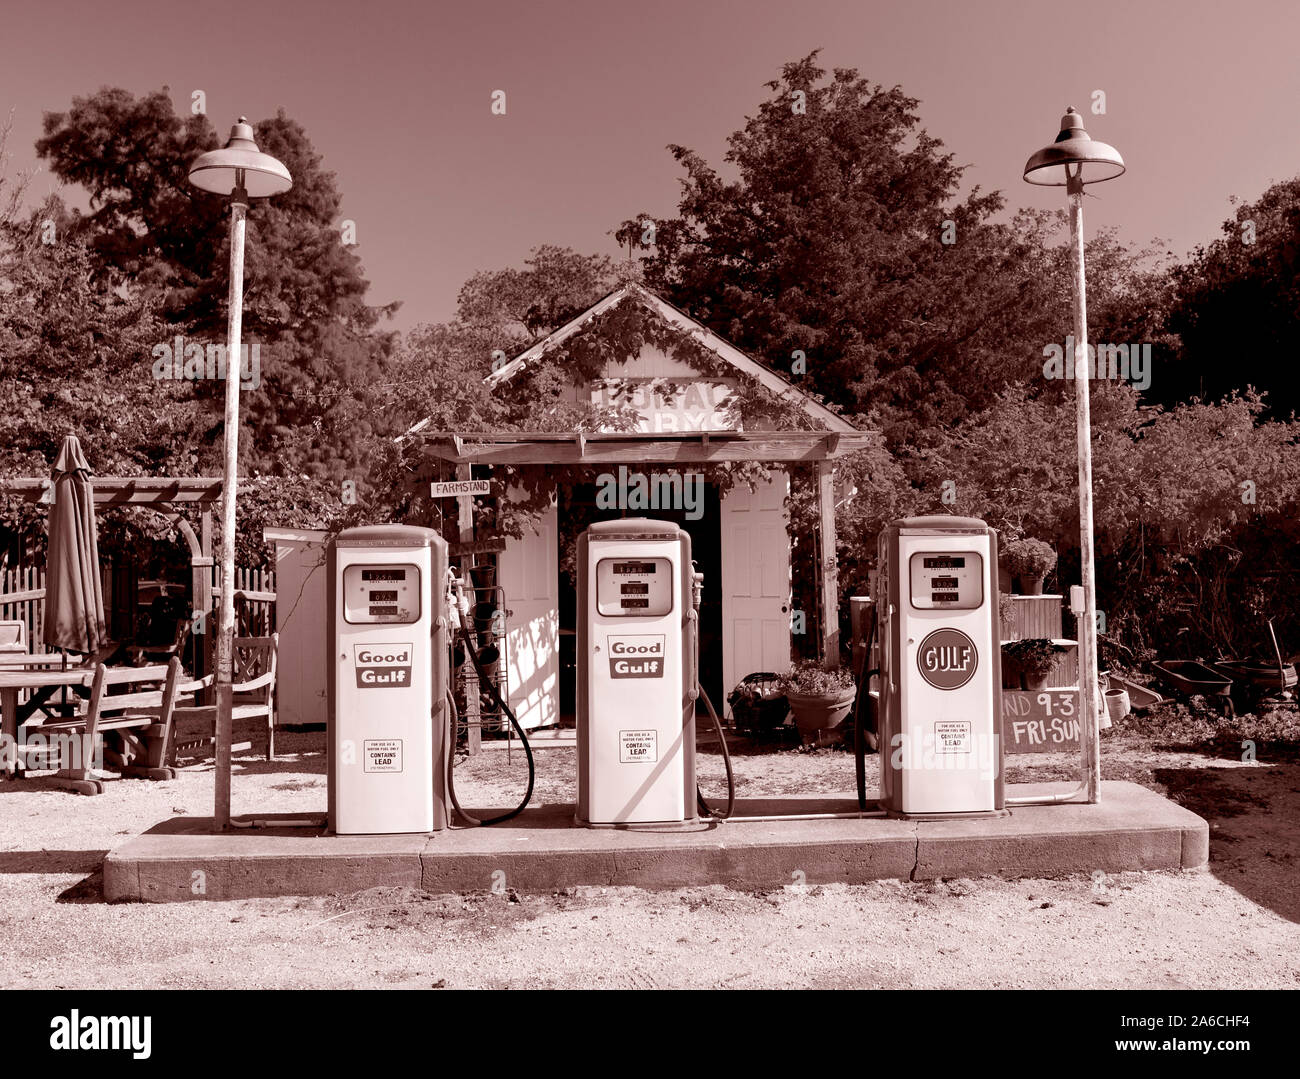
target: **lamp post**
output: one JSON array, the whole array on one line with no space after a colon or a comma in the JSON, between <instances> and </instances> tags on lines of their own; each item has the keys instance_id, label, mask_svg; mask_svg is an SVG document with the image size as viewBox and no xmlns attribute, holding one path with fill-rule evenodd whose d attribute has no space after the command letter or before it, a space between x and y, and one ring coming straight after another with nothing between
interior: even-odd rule
<instances>
[{"instance_id":1,"label":"lamp post","mask_svg":"<svg viewBox=\"0 0 1300 1079\"><path fill-rule=\"evenodd\" d=\"M199 189L229 197L231 206L227 352L225 378L224 460L222 497L221 590L217 636L214 822L219 831L228 827L230 818L230 760L232 733L234 622L234 551L235 547L243 277L245 225L249 199L266 197L290 190L293 181L286 167L278 160L257 150L253 129L241 115L225 147L202 154L191 165L188 176L190 183Z\"/></svg>"},{"instance_id":2,"label":"lamp post","mask_svg":"<svg viewBox=\"0 0 1300 1079\"><path fill-rule=\"evenodd\" d=\"M1078 490L1080 517L1081 571L1084 598L1079 657L1082 768L1081 783L1088 803L1100 801L1100 768L1097 640L1093 524L1089 378L1084 251L1082 220L1084 185L1118 177L1126 170L1122 158L1113 147L1093 140L1084 129L1081 116L1071 106L1062 118L1061 129L1055 142L1033 154L1026 163L1023 178L1031 184L1066 187L1069 200L1075 350L1074 361L1077 430Z\"/></svg>"}]
</instances>

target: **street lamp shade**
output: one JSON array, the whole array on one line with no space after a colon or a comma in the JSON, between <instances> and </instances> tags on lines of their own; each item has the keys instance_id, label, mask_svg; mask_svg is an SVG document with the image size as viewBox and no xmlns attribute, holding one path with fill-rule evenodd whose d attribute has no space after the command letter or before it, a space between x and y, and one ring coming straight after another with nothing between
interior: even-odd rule
<instances>
[{"instance_id":1,"label":"street lamp shade","mask_svg":"<svg viewBox=\"0 0 1300 1079\"><path fill-rule=\"evenodd\" d=\"M1084 128L1081 115L1071 106L1062 118L1060 133L1054 143L1034 153L1026 163L1023 179L1029 183L1047 186L1067 186L1072 174L1083 184L1099 182L1115 178L1124 173L1125 166L1121 156L1115 148L1091 138ZM1079 166L1074 171L1068 166Z\"/></svg>"},{"instance_id":2,"label":"street lamp shade","mask_svg":"<svg viewBox=\"0 0 1300 1079\"><path fill-rule=\"evenodd\" d=\"M203 190L227 196L233 195L242 187L247 197L262 198L282 193L292 188L292 179L286 166L275 158L260 151L255 142L252 126L242 116L232 128L229 140L223 148L209 151L196 158L190 167L188 178L193 185Z\"/></svg>"}]
</instances>

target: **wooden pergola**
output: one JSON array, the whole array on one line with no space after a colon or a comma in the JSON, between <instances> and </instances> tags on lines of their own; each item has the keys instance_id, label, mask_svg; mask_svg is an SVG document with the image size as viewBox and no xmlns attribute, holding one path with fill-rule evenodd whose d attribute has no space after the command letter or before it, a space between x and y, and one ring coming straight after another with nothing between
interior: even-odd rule
<instances>
[{"instance_id":1,"label":"wooden pergola","mask_svg":"<svg viewBox=\"0 0 1300 1079\"><path fill-rule=\"evenodd\" d=\"M838 593L838 567L836 548L834 460L871 447L879 437L869 432L783 431L727 431L581 433L577 432L421 432L416 436L429 456L456 465L458 478L469 479L470 465L567 465L571 466L634 465L678 466L746 462L767 465L812 464L816 466L820 533L818 568L821 598L820 651L827 665L839 664ZM471 498L460 498L462 527L468 524Z\"/></svg>"},{"instance_id":2,"label":"wooden pergola","mask_svg":"<svg viewBox=\"0 0 1300 1079\"><path fill-rule=\"evenodd\" d=\"M194 610L209 611L220 589L213 586L213 523L212 506L220 500L222 485L221 477L117 477L94 475L92 481L96 508L129 505L143 506L161 515L184 537L190 552ZM49 477L0 478L0 496L14 497L29 503L49 502L52 497L53 483ZM187 519L173 508L181 504L196 504L201 508L200 530L197 534ZM203 649L195 649L199 666L203 664ZM195 676L200 676L205 672L196 669Z\"/></svg>"}]
</instances>

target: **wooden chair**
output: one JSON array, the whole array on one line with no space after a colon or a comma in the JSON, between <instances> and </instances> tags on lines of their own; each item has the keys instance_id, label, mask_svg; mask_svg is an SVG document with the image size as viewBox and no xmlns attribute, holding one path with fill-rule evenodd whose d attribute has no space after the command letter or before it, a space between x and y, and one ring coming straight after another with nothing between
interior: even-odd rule
<instances>
[{"instance_id":1,"label":"wooden chair","mask_svg":"<svg viewBox=\"0 0 1300 1079\"><path fill-rule=\"evenodd\" d=\"M235 638L232 720L265 719L267 739L267 761L274 759L274 699L278 642L278 633L265 637ZM216 705L175 707L169 764L174 764L177 750L212 747L215 743ZM204 678L183 683L180 688L181 693L195 693L213 686L215 674L208 674ZM251 749L251 741L232 745L232 750Z\"/></svg>"},{"instance_id":2,"label":"wooden chair","mask_svg":"<svg viewBox=\"0 0 1300 1079\"><path fill-rule=\"evenodd\" d=\"M132 665L142 665L166 663L174 656L182 658L192 629L192 622L185 617L176 620L176 626L171 643L153 645L131 644L127 649L129 660Z\"/></svg>"},{"instance_id":3,"label":"wooden chair","mask_svg":"<svg viewBox=\"0 0 1300 1079\"><path fill-rule=\"evenodd\" d=\"M167 763L169 737L181 686L182 671L179 659L173 658L168 665L136 668L111 668L99 663L90 679L90 697L84 714L76 717L29 723L25 729L25 744L19 749L29 757L57 755L59 770L48 782L87 795L102 794L104 781L94 776L92 766L97 759L126 776L160 780L175 778L175 769ZM126 687L127 693L111 693L110 688ZM42 742L29 741L38 732ZM102 759L95 753L102 747Z\"/></svg>"},{"instance_id":4,"label":"wooden chair","mask_svg":"<svg viewBox=\"0 0 1300 1079\"><path fill-rule=\"evenodd\" d=\"M26 653L27 647L26 626L24 622L19 620L2 620L0 624L0 653Z\"/></svg>"}]
</instances>

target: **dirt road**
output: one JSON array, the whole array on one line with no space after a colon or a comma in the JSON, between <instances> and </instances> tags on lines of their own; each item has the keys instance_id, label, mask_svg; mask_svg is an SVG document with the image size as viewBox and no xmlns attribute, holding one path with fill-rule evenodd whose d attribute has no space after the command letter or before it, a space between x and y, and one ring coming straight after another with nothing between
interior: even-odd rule
<instances>
[{"instance_id":1,"label":"dirt road","mask_svg":"<svg viewBox=\"0 0 1300 1079\"><path fill-rule=\"evenodd\" d=\"M1300 987L1300 904L1297 874L1300 766L1290 762L1248 764L1196 754L1107 746L1106 776L1137 779L1176 795L1212 820L1211 868L1207 872L1127 874L1107 879L945 881L783 889L754 895L714 887L662 892L580 890L569 894L440 896L383 890L347 896L148 906L103 904L96 872L105 850L176 812L210 813L211 771L187 772L171 783L111 783L100 798L81 798L24 781L0 786L0 985L8 987L910 987ZM319 736L287 736L283 761L239 760L234 782L236 811L320 811L325 803ZM739 756L742 789L845 790L846 754L822 753ZM505 802L520 778L518 753L509 767L500 753L486 753L458 771L468 803ZM564 797L572 774L571 750L552 750L541 756L539 790L546 801ZM1049 779L1068 762L1042 759L1013 765ZM701 777L706 786L719 782L720 768L706 757Z\"/></svg>"}]
</instances>

